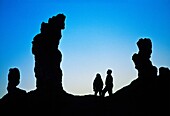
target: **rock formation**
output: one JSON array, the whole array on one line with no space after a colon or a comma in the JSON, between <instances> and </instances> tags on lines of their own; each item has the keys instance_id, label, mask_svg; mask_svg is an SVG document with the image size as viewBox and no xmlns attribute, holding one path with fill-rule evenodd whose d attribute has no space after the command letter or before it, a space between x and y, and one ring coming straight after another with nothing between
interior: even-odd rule
<instances>
[{"instance_id":1,"label":"rock formation","mask_svg":"<svg viewBox=\"0 0 170 116\"><path fill-rule=\"evenodd\" d=\"M58 48L60 40L62 36L61 30L65 29L65 15L61 14L57 14L59 15L53 16L51 19L50 17L47 23L43 22L42 21L41 28L41 32L35 36L32 42L32 52L34 56L35 60L35 65L34 69L36 80L36 84L37 90L44 91L50 91L54 92L54 91L60 94L63 92L62 81L62 71L60 67L60 64L62 60L62 55L59 49Z\"/></svg>"},{"instance_id":2,"label":"rock formation","mask_svg":"<svg viewBox=\"0 0 170 116\"><path fill-rule=\"evenodd\" d=\"M33 114L38 115L45 114L49 115L66 116L64 115L79 116L81 113L81 116L108 116L112 115L117 116L170 116L169 108L170 110L170 69L167 67L159 67L159 75L157 75L157 67L153 66L153 65L150 59L152 51L152 41L148 38L142 38L136 43L139 49L138 53L133 54L132 59L138 72L138 78L134 80L128 85L117 91L115 93L105 97L101 97L93 95L77 96L69 94L63 90L62 83L62 71L60 65L62 58L62 54L58 48L62 35L61 30L65 29L65 15L59 14L49 19L47 23L43 22L42 21L40 33L35 36L32 42L32 52L34 56L35 60L35 65L34 69L36 80L36 89L28 92L20 90L16 88L19 82L19 74L10 76L11 77L18 77L16 78L11 78L17 80L10 82L7 89L9 93L3 97L0 101L0 113L6 115L23 115L23 112L29 115ZM22 95L17 93L22 92Z\"/></svg>"},{"instance_id":3,"label":"rock formation","mask_svg":"<svg viewBox=\"0 0 170 116\"><path fill-rule=\"evenodd\" d=\"M135 65L135 67L138 71L138 78L145 80L147 80L147 82L152 81L155 77L156 79L157 73L157 68L154 66L153 66L151 61L150 61L152 50L152 43L150 39L148 38L141 38L137 43L137 45L139 49L138 55L136 52L132 57L132 59Z\"/></svg>"}]
</instances>

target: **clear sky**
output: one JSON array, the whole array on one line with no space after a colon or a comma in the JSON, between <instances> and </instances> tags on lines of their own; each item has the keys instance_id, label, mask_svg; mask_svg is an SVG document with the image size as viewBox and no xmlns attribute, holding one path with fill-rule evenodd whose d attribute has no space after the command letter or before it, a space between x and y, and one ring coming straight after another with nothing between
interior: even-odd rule
<instances>
[{"instance_id":1,"label":"clear sky","mask_svg":"<svg viewBox=\"0 0 170 116\"><path fill-rule=\"evenodd\" d=\"M7 76L9 68L18 67L21 73L21 81L18 87L19 87L28 91L36 89L34 73L34 58L31 52L33 37L40 32L40 26L43 21L47 22L49 18L60 13L66 14L66 28L62 32L62 38L60 42L59 48L62 53L62 59L61 66L63 73L63 87L66 92L76 95L82 95L93 94L92 87L92 83L97 72L101 74L103 81L105 81L106 73L107 69L109 68L113 70L114 84L114 92L129 84L133 80L137 78L137 72L131 59L132 55L138 52L138 49L135 43L141 38L151 38L153 46L153 51L151 59L153 64L158 68L162 66L170 67L170 0L0 0L0 79L0 98L7 93L6 86L7 88Z\"/></svg>"}]
</instances>

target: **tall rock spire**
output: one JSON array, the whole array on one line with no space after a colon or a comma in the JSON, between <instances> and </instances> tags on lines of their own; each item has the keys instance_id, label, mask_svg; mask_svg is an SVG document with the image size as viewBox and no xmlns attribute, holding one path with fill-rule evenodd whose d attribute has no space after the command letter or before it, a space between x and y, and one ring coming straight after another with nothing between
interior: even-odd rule
<instances>
[{"instance_id":1,"label":"tall rock spire","mask_svg":"<svg viewBox=\"0 0 170 116\"><path fill-rule=\"evenodd\" d=\"M57 14L59 15L53 16L51 19L50 17L47 23L43 22L42 22L41 26L40 33L36 35L33 39L32 44L32 54L34 55L35 61L35 65L34 69L36 80L36 86L38 90L47 91L54 91L59 93L63 91L62 82L62 71L60 67L60 64L62 60L62 55L59 49L58 48L59 43L62 36L61 30L65 29L65 20L66 16L62 14Z\"/></svg>"},{"instance_id":2,"label":"tall rock spire","mask_svg":"<svg viewBox=\"0 0 170 116\"><path fill-rule=\"evenodd\" d=\"M135 67L138 71L138 76L140 79L147 80L148 82L153 80L157 75L157 67L152 65L152 63L150 59L151 58L152 48L152 43L150 39L148 38L141 38L137 43L138 49L139 49L138 53L133 54L132 59L135 65Z\"/></svg>"}]
</instances>

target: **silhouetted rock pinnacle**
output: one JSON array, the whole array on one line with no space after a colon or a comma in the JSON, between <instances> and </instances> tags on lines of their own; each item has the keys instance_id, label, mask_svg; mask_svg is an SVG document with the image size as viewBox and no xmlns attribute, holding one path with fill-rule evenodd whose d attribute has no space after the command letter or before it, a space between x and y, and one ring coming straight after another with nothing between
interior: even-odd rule
<instances>
[{"instance_id":1,"label":"silhouetted rock pinnacle","mask_svg":"<svg viewBox=\"0 0 170 116\"><path fill-rule=\"evenodd\" d=\"M132 57L132 59L135 65L135 67L138 71L138 77L141 79L149 81L150 80L151 82L153 78L156 78L157 74L157 68L154 66L153 66L151 61L150 60L151 55L152 51L152 43L150 39L148 38L141 38L137 43L137 45L139 49L138 55L136 52Z\"/></svg>"},{"instance_id":2,"label":"silhouetted rock pinnacle","mask_svg":"<svg viewBox=\"0 0 170 116\"><path fill-rule=\"evenodd\" d=\"M61 30L65 29L65 15L61 14L57 14L59 15L53 16L51 19L50 17L47 23L43 22L42 21L41 28L41 32L35 36L32 42L32 53L34 54L35 60L35 65L34 69L36 80L36 86L38 90L43 91L53 91L60 93L63 91L62 82L62 71L60 67L60 64L62 60L62 55L58 47L61 37L62 37Z\"/></svg>"},{"instance_id":3,"label":"silhouetted rock pinnacle","mask_svg":"<svg viewBox=\"0 0 170 116\"><path fill-rule=\"evenodd\" d=\"M1 116L2 114L5 115L11 114L14 115L18 115L20 111L24 112L26 111L25 106L27 103L27 95L26 91L17 87L19 85L20 81L20 72L18 68L11 68L9 69L8 78L8 84L7 89L8 93L1 98L0 101L0 113L2 113Z\"/></svg>"}]
</instances>

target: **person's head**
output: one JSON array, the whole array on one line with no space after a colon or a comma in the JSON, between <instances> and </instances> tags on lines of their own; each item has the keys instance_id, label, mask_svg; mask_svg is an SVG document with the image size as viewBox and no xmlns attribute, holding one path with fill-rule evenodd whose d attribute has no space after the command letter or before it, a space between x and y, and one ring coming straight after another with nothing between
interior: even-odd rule
<instances>
[{"instance_id":1,"label":"person's head","mask_svg":"<svg viewBox=\"0 0 170 116\"><path fill-rule=\"evenodd\" d=\"M18 68L11 68L9 69L8 78L8 82L11 84L9 85L16 86L19 84L20 80L20 72Z\"/></svg>"},{"instance_id":2,"label":"person's head","mask_svg":"<svg viewBox=\"0 0 170 116\"><path fill-rule=\"evenodd\" d=\"M100 77L102 76L98 73L97 72L96 77Z\"/></svg>"},{"instance_id":3,"label":"person's head","mask_svg":"<svg viewBox=\"0 0 170 116\"><path fill-rule=\"evenodd\" d=\"M109 76L112 72L112 70L110 69L109 70L108 68L107 73Z\"/></svg>"}]
</instances>

